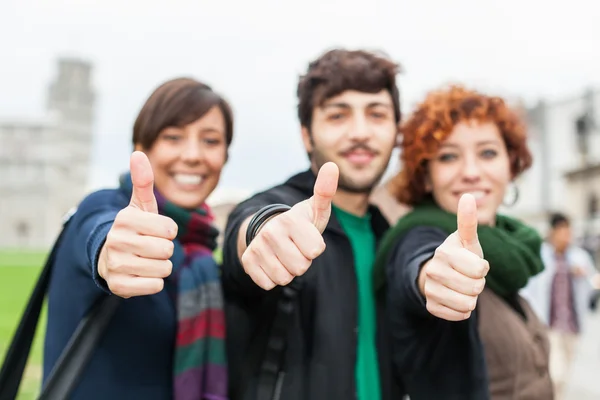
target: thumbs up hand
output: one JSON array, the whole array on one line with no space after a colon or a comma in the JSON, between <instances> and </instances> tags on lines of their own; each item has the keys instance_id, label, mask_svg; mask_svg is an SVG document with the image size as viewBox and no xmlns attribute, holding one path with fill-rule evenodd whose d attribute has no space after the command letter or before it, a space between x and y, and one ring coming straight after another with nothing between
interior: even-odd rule
<instances>
[{"instance_id":1,"label":"thumbs up hand","mask_svg":"<svg viewBox=\"0 0 600 400\"><path fill-rule=\"evenodd\" d=\"M274 217L266 222L261 228L241 257L241 261L245 271L257 285L266 290L270 290L278 285L284 286L290 283L294 277L301 276L307 271L313 260L323 253L325 246L322 234L326 227L331 214L331 203L337 189L339 170L334 163L328 162L321 167L314 186L314 193L312 197L295 205L289 210Z\"/></svg>"},{"instance_id":2,"label":"thumbs up hand","mask_svg":"<svg viewBox=\"0 0 600 400\"><path fill-rule=\"evenodd\" d=\"M419 286L426 299L428 311L435 316L446 320L457 321L468 319L475 308L478 296L483 291L485 284L485 277L489 269L489 264L483 257L482 249L477 236L477 209L474 197L468 193L460 198L457 214L458 229L447 238L437 249L433 258L423 266L419 278Z\"/></svg>"},{"instance_id":3,"label":"thumbs up hand","mask_svg":"<svg viewBox=\"0 0 600 400\"><path fill-rule=\"evenodd\" d=\"M128 298L133 296L148 295L160 292L164 286L163 279L171 275L172 267L171 258L174 248L173 240L177 234L177 225L172 219L158 214L158 209L153 190L154 178L150 162L144 153L135 151L131 156L130 167L133 189L130 204L118 213L99 256L98 269L99 274L106 282L112 293L121 297Z\"/></svg>"}]
</instances>

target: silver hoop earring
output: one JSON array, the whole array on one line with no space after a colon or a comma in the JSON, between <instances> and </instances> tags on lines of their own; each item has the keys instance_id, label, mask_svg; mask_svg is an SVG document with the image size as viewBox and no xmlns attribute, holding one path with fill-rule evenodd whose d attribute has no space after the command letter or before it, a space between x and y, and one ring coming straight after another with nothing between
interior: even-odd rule
<instances>
[{"instance_id":1,"label":"silver hoop earring","mask_svg":"<svg viewBox=\"0 0 600 400\"><path fill-rule=\"evenodd\" d=\"M517 202L519 198L519 190L517 185L513 182L511 182L510 185L511 190L509 190L513 193L508 197L508 202L506 196L503 200L502 204L506 207L510 207L514 206Z\"/></svg>"}]
</instances>

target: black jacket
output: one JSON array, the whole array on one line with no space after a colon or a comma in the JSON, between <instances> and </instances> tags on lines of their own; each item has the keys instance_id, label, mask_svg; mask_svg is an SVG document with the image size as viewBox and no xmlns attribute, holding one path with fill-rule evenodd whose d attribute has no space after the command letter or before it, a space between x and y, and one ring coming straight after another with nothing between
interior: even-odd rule
<instances>
[{"instance_id":1,"label":"black jacket","mask_svg":"<svg viewBox=\"0 0 600 400\"><path fill-rule=\"evenodd\" d=\"M386 269L387 294L391 352L396 378L401 381L412 400L488 400L490 396L484 349L478 331L478 314L476 309L468 320L455 322L443 320L433 316L427 311L425 299L420 293L417 282L421 266L433 256L435 251L449 235L437 228L424 226L413 228L401 237L390 252Z\"/></svg>"},{"instance_id":2,"label":"black jacket","mask_svg":"<svg viewBox=\"0 0 600 400\"><path fill-rule=\"evenodd\" d=\"M288 331L288 345L285 355L285 373L280 398L287 400L343 400L356 398L355 367L357 340L358 305L357 287L351 243L333 214L323 235L326 243L326 251L314 261L302 279L303 285L296 304L296 311ZM269 334L277 301L283 292L280 286L268 292L256 286L245 272L237 256L237 238L240 225L248 217L266 205L274 203L293 205L312 196L315 177L312 172L308 171L294 176L284 183L258 194L238 205L229 217L225 233L222 276L226 303L227 337L227 347L232 400L268 400L256 398L257 375ZM391 379L391 366L384 323L383 296L377 296L378 349L382 395L384 400L401 398L399 388L394 385ZM372 225L378 240L389 226L377 208L371 206Z\"/></svg>"}]
</instances>

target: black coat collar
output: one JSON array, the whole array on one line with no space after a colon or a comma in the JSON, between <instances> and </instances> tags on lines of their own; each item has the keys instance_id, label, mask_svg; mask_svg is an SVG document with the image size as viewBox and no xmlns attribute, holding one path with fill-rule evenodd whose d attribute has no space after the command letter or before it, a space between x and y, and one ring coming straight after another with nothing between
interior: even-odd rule
<instances>
[{"instance_id":1,"label":"black coat collar","mask_svg":"<svg viewBox=\"0 0 600 400\"><path fill-rule=\"evenodd\" d=\"M302 193L306 198L310 198L313 194L314 185L317 178L310 168L289 178L286 182L286 184ZM369 204L368 211L371 216L371 224L377 239L380 239L389 227L389 224L376 205ZM344 231L333 213L325 230L338 234L345 235Z\"/></svg>"}]
</instances>

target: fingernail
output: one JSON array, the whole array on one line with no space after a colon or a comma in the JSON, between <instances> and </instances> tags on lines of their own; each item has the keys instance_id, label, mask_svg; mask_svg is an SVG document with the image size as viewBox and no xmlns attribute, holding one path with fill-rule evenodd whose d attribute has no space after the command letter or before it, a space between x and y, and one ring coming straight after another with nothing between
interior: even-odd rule
<instances>
[{"instance_id":1,"label":"fingernail","mask_svg":"<svg viewBox=\"0 0 600 400\"><path fill-rule=\"evenodd\" d=\"M469 319L471 314L471 312L467 312L469 313L464 314L464 319Z\"/></svg>"}]
</instances>

